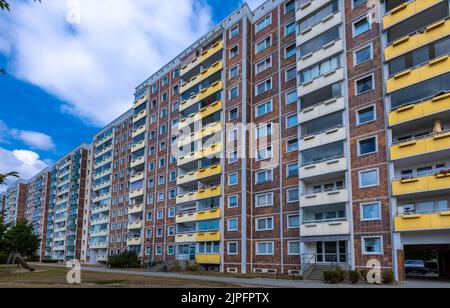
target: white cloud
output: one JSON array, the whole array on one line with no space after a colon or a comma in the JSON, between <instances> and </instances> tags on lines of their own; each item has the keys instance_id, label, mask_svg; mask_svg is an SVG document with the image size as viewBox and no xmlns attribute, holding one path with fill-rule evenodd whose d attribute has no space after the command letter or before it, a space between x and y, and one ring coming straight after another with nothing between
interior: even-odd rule
<instances>
[{"instance_id":1,"label":"white cloud","mask_svg":"<svg viewBox=\"0 0 450 308\"><path fill-rule=\"evenodd\" d=\"M134 88L205 33L211 26L212 20L210 8L204 0L135 0L131 1L115 0L81 0L77 1L45 0L41 4L28 1L15 2L11 14L3 14L0 18L0 28L7 26L9 31L0 35L0 51L8 55L12 61L12 66L9 70L17 77L41 87L50 93L67 102L62 109L100 126L110 121L124 112L132 106ZM80 23L73 24L67 23L67 17L80 17ZM72 14L78 11L71 5L79 3L81 14Z\"/></svg>"},{"instance_id":2,"label":"white cloud","mask_svg":"<svg viewBox=\"0 0 450 308\"><path fill-rule=\"evenodd\" d=\"M23 179L30 179L41 171L49 166L47 163L40 159L39 155L35 152L24 150L19 150L9 151L0 147L0 173L7 173L13 171L19 172L20 177ZM6 185L0 185L0 192L5 191L8 186ZM13 178L10 183L15 180Z\"/></svg>"},{"instance_id":3,"label":"white cloud","mask_svg":"<svg viewBox=\"0 0 450 308\"><path fill-rule=\"evenodd\" d=\"M23 130L15 129L10 129L4 122L0 120L0 143L4 143L11 144L11 139L18 140L34 149L39 150L49 151L55 149L55 145L51 137L43 133L32 131Z\"/></svg>"}]
</instances>

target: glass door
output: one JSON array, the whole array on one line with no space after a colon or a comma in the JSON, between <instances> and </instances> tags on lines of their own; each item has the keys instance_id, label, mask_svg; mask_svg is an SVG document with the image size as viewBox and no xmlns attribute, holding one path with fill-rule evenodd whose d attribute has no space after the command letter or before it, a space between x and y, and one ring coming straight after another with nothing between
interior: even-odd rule
<instances>
[{"instance_id":1,"label":"glass door","mask_svg":"<svg viewBox=\"0 0 450 308\"><path fill-rule=\"evenodd\" d=\"M347 241L338 241L336 242L317 242L317 263L347 263Z\"/></svg>"}]
</instances>

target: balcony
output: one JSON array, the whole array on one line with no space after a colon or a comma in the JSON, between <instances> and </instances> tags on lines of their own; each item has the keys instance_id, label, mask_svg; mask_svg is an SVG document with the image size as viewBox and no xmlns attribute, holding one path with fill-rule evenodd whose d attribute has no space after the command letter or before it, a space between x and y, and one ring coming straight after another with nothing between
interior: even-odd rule
<instances>
[{"instance_id":1,"label":"balcony","mask_svg":"<svg viewBox=\"0 0 450 308\"><path fill-rule=\"evenodd\" d=\"M429 153L450 149L450 131L446 131L445 133L441 134L434 134L417 139L412 140L396 144L391 147L391 160L396 160Z\"/></svg>"},{"instance_id":2,"label":"balcony","mask_svg":"<svg viewBox=\"0 0 450 308\"><path fill-rule=\"evenodd\" d=\"M448 20L443 20L429 26L425 29L414 33L410 35L400 39L394 42L389 46L385 50L385 61L389 61L401 55L438 40L445 37L450 34L450 19Z\"/></svg>"},{"instance_id":3,"label":"balcony","mask_svg":"<svg viewBox=\"0 0 450 308\"><path fill-rule=\"evenodd\" d=\"M137 214L141 214L143 212L144 208L143 204L138 205L132 206L128 208L128 212L130 215Z\"/></svg>"},{"instance_id":4,"label":"balcony","mask_svg":"<svg viewBox=\"0 0 450 308\"><path fill-rule=\"evenodd\" d=\"M134 108L137 108L138 107L147 101L145 94L144 96L143 96L135 101L134 104Z\"/></svg>"},{"instance_id":5,"label":"balcony","mask_svg":"<svg viewBox=\"0 0 450 308\"><path fill-rule=\"evenodd\" d=\"M200 92L196 94L191 96L188 100L184 101L180 104L180 112L190 107L217 92L221 91L223 89L223 85L222 81L218 81L214 83L208 88L206 88L200 91Z\"/></svg>"},{"instance_id":6,"label":"balcony","mask_svg":"<svg viewBox=\"0 0 450 308\"><path fill-rule=\"evenodd\" d=\"M185 145L187 145L198 140L200 140L207 137L211 135L214 135L222 131L222 123L220 122L216 122L201 129L196 132L194 132L190 135L178 140L178 146L181 147Z\"/></svg>"},{"instance_id":7,"label":"balcony","mask_svg":"<svg viewBox=\"0 0 450 308\"><path fill-rule=\"evenodd\" d=\"M444 74L450 71L450 56L446 55L437 59L435 59L422 66L402 72L398 74L387 80L386 85L388 94L401 89L431 78Z\"/></svg>"},{"instance_id":8,"label":"balcony","mask_svg":"<svg viewBox=\"0 0 450 308\"><path fill-rule=\"evenodd\" d=\"M109 219L107 217L105 218L98 219L96 220L92 220L90 224L92 226L104 224L108 224L109 223Z\"/></svg>"},{"instance_id":9,"label":"balcony","mask_svg":"<svg viewBox=\"0 0 450 308\"><path fill-rule=\"evenodd\" d=\"M182 77L184 75L194 68L206 60L219 51L223 49L223 40L212 45L210 49L206 50L198 57L194 59L188 64L182 67L180 73Z\"/></svg>"},{"instance_id":10,"label":"balcony","mask_svg":"<svg viewBox=\"0 0 450 308\"><path fill-rule=\"evenodd\" d=\"M142 149L145 147L145 140L143 140L139 142L133 145L132 144L131 151L132 153Z\"/></svg>"},{"instance_id":11,"label":"balcony","mask_svg":"<svg viewBox=\"0 0 450 308\"><path fill-rule=\"evenodd\" d=\"M406 105L393 111L389 113L389 124L391 127L397 125L425 117L442 112L450 110L450 93L445 93L447 94L440 95L428 100L415 104Z\"/></svg>"},{"instance_id":12,"label":"balcony","mask_svg":"<svg viewBox=\"0 0 450 308\"><path fill-rule=\"evenodd\" d=\"M211 242L215 241L216 242L221 240L221 235L220 231L204 231L206 232L201 232L185 234L177 234L175 240L176 243L183 243L202 242Z\"/></svg>"},{"instance_id":13,"label":"balcony","mask_svg":"<svg viewBox=\"0 0 450 308\"><path fill-rule=\"evenodd\" d=\"M346 235L350 234L350 226L349 221L345 220L336 220L332 221L316 222L306 223L302 224L300 228L300 233L301 237L325 236L338 235Z\"/></svg>"},{"instance_id":14,"label":"balcony","mask_svg":"<svg viewBox=\"0 0 450 308\"><path fill-rule=\"evenodd\" d=\"M95 191L100 190L104 188L106 188L110 186L111 186L111 180L107 180L109 181L104 181L104 182L99 184L93 185L93 190Z\"/></svg>"},{"instance_id":15,"label":"balcony","mask_svg":"<svg viewBox=\"0 0 450 308\"><path fill-rule=\"evenodd\" d=\"M200 200L210 198L221 196L221 187L216 187L212 188L209 188L189 193L182 195L178 195L176 200L177 204L178 204Z\"/></svg>"},{"instance_id":16,"label":"balcony","mask_svg":"<svg viewBox=\"0 0 450 308\"><path fill-rule=\"evenodd\" d=\"M53 249L53 251L64 251L65 250L65 246L54 246Z\"/></svg>"},{"instance_id":17,"label":"balcony","mask_svg":"<svg viewBox=\"0 0 450 308\"><path fill-rule=\"evenodd\" d=\"M297 21L302 20L305 16L309 16L312 13L316 11L320 8L321 8L331 1L329 0L299 0L298 3L298 8L296 12L296 19Z\"/></svg>"},{"instance_id":18,"label":"balcony","mask_svg":"<svg viewBox=\"0 0 450 308\"><path fill-rule=\"evenodd\" d=\"M95 173L94 178L94 180L97 180L105 176L110 174L111 172L111 168L107 168L109 169L104 169L106 170L99 172L101 173Z\"/></svg>"},{"instance_id":19,"label":"balcony","mask_svg":"<svg viewBox=\"0 0 450 308\"><path fill-rule=\"evenodd\" d=\"M94 157L97 158L113 150L113 146L112 144L103 149L95 153Z\"/></svg>"},{"instance_id":20,"label":"balcony","mask_svg":"<svg viewBox=\"0 0 450 308\"><path fill-rule=\"evenodd\" d=\"M112 139L114 136L112 132L111 133L106 136L105 135L102 139L98 139L95 144L96 146L97 147Z\"/></svg>"},{"instance_id":21,"label":"balcony","mask_svg":"<svg viewBox=\"0 0 450 308\"><path fill-rule=\"evenodd\" d=\"M106 206L102 206L92 207L91 214L97 214L107 212L110 210L110 206L108 205L104 205Z\"/></svg>"},{"instance_id":22,"label":"balcony","mask_svg":"<svg viewBox=\"0 0 450 308\"><path fill-rule=\"evenodd\" d=\"M189 80L189 81L181 85L181 93L183 93L187 90L188 90L194 86L205 80L216 73L222 70L223 68L223 62L221 61L217 61L210 67L200 72L200 74L195 76Z\"/></svg>"},{"instance_id":23,"label":"balcony","mask_svg":"<svg viewBox=\"0 0 450 308\"><path fill-rule=\"evenodd\" d=\"M400 216L396 216L394 220L396 232L410 231L433 230L437 230L450 229L450 210L445 212L406 215Z\"/></svg>"},{"instance_id":24,"label":"balcony","mask_svg":"<svg viewBox=\"0 0 450 308\"><path fill-rule=\"evenodd\" d=\"M216 219L222 218L221 217L221 210L219 209L211 209L213 210L196 211L198 212L184 214L180 214L176 216L176 224L183 223L197 221Z\"/></svg>"},{"instance_id":25,"label":"balcony","mask_svg":"<svg viewBox=\"0 0 450 308\"><path fill-rule=\"evenodd\" d=\"M405 2L393 9L389 12L383 17L383 26L385 30L400 22L417 14L418 13L427 9L442 1L443 0L413 0L415 1Z\"/></svg>"},{"instance_id":26,"label":"balcony","mask_svg":"<svg viewBox=\"0 0 450 308\"><path fill-rule=\"evenodd\" d=\"M113 158L112 156L108 156L110 157L105 158L102 160L95 163L94 164L94 168L96 169L104 165L112 162Z\"/></svg>"},{"instance_id":27,"label":"balcony","mask_svg":"<svg viewBox=\"0 0 450 308\"><path fill-rule=\"evenodd\" d=\"M299 125L310 121L345 109L345 101L343 97L337 97L339 98L334 98L320 103L315 105L303 108L299 113Z\"/></svg>"},{"instance_id":28,"label":"balcony","mask_svg":"<svg viewBox=\"0 0 450 308\"><path fill-rule=\"evenodd\" d=\"M199 264L206 264L217 265L221 264L221 255L219 254L197 254L195 257L196 263Z\"/></svg>"},{"instance_id":29,"label":"balcony","mask_svg":"<svg viewBox=\"0 0 450 308\"><path fill-rule=\"evenodd\" d=\"M433 191L446 190L450 189L450 171L441 171L443 172L436 171L436 174L432 175L425 176L413 178L394 180L392 184L393 196L399 196L418 193L429 192Z\"/></svg>"},{"instance_id":30,"label":"balcony","mask_svg":"<svg viewBox=\"0 0 450 308\"><path fill-rule=\"evenodd\" d=\"M339 189L316 193L309 193L303 194L300 198L300 207L309 207L323 205L343 203L349 203L349 193L348 189Z\"/></svg>"},{"instance_id":31,"label":"balcony","mask_svg":"<svg viewBox=\"0 0 450 308\"><path fill-rule=\"evenodd\" d=\"M94 196L92 199L93 204L94 203L97 203L103 200L111 198L111 193L104 193L106 194L102 194L98 196Z\"/></svg>"},{"instance_id":32,"label":"balcony","mask_svg":"<svg viewBox=\"0 0 450 308\"><path fill-rule=\"evenodd\" d=\"M132 161L131 160L130 167L131 168L132 168L136 167L145 163L145 158L146 157L142 156L138 158Z\"/></svg>"},{"instance_id":33,"label":"balcony","mask_svg":"<svg viewBox=\"0 0 450 308\"><path fill-rule=\"evenodd\" d=\"M298 87L298 92L299 96L305 95L312 92L316 91L322 88L331 84L333 84L344 79L344 71L341 67L339 69L332 71L320 76L317 78L309 82L302 84Z\"/></svg>"},{"instance_id":34,"label":"balcony","mask_svg":"<svg viewBox=\"0 0 450 308\"><path fill-rule=\"evenodd\" d=\"M106 262L107 260L107 256L105 255L101 255L97 256L97 261L100 262Z\"/></svg>"},{"instance_id":35,"label":"balcony","mask_svg":"<svg viewBox=\"0 0 450 308\"><path fill-rule=\"evenodd\" d=\"M129 198L136 198L144 195L144 190L142 187L141 189L137 189L132 191L130 191L129 196Z\"/></svg>"},{"instance_id":36,"label":"balcony","mask_svg":"<svg viewBox=\"0 0 450 308\"><path fill-rule=\"evenodd\" d=\"M99 231L90 231L89 233L90 237L103 237L108 236L108 230L101 230Z\"/></svg>"},{"instance_id":37,"label":"balcony","mask_svg":"<svg viewBox=\"0 0 450 308\"><path fill-rule=\"evenodd\" d=\"M128 225L128 230L135 230L140 229L138 230L142 229L143 224L142 223L141 221L136 221L138 222L129 222Z\"/></svg>"},{"instance_id":38,"label":"balcony","mask_svg":"<svg viewBox=\"0 0 450 308\"><path fill-rule=\"evenodd\" d=\"M144 125L142 125L138 128L133 130L132 134L132 138L136 138L135 137L140 135L146 131L146 126Z\"/></svg>"},{"instance_id":39,"label":"balcony","mask_svg":"<svg viewBox=\"0 0 450 308\"><path fill-rule=\"evenodd\" d=\"M218 175L222 173L222 167L221 165L217 165L207 168L198 170L198 171L193 172L186 175L179 176L177 179L177 185L180 185L188 183L194 181L199 180L213 176Z\"/></svg>"},{"instance_id":40,"label":"balcony","mask_svg":"<svg viewBox=\"0 0 450 308\"><path fill-rule=\"evenodd\" d=\"M222 152L222 145L220 144L214 144L209 147L193 152L185 156L183 156L179 157L177 162L178 166L181 166L194 161L207 157L211 156L216 155Z\"/></svg>"},{"instance_id":41,"label":"balcony","mask_svg":"<svg viewBox=\"0 0 450 308\"><path fill-rule=\"evenodd\" d=\"M331 57L344 50L344 44L343 40L339 39L326 44L320 49L315 52L307 54L301 57L298 61L297 65L298 71L304 70L304 69Z\"/></svg>"},{"instance_id":42,"label":"balcony","mask_svg":"<svg viewBox=\"0 0 450 308\"><path fill-rule=\"evenodd\" d=\"M324 32L342 23L342 12L337 12L329 15L325 17L317 24L302 31L297 37L297 46L299 46L323 33Z\"/></svg>"},{"instance_id":43,"label":"balcony","mask_svg":"<svg viewBox=\"0 0 450 308\"><path fill-rule=\"evenodd\" d=\"M140 246L142 242L141 239L142 238L132 238L127 240L127 245L130 246Z\"/></svg>"},{"instance_id":44,"label":"balcony","mask_svg":"<svg viewBox=\"0 0 450 308\"><path fill-rule=\"evenodd\" d=\"M299 171L299 179L305 179L318 176L325 175L333 173L346 171L348 168L347 157L340 157L338 158L334 158L330 160L327 160L315 163L302 166Z\"/></svg>"},{"instance_id":45,"label":"balcony","mask_svg":"<svg viewBox=\"0 0 450 308\"><path fill-rule=\"evenodd\" d=\"M103 243L99 243L91 244L89 245L90 249L107 249L108 247L107 243L105 242Z\"/></svg>"},{"instance_id":46,"label":"balcony","mask_svg":"<svg viewBox=\"0 0 450 308\"><path fill-rule=\"evenodd\" d=\"M133 123L135 123L147 116L147 111L145 109L141 111L137 114L133 116Z\"/></svg>"},{"instance_id":47,"label":"balcony","mask_svg":"<svg viewBox=\"0 0 450 308\"><path fill-rule=\"evenodd\" d=\"M218 101L208 106L201 109L198 113L194 113L190 115L186 118L184 119L180 119L179 125L178 126L180 130L189 125L198 121L202 120L202 119L219 111L222 110L222 101Z\"/></svg>"},{"instance_id":48,"label":"balcony","mask_svg":"<svg viewBox=\"0 0 450 308\"><path fill-rule=\"evenodd\" d=\"M144 173L142 172L140 172L134 175L130 178L130 183L133 183L144 179Z\"/></svg>"},{"instance_id":49,"label":"balcony","mask_svg":"<svg viewBox=\"0 0 450 308\"><path fill-rule=\"evenodd\" d=\"M345 140L347 136L347 132L345 127L338 127L313 135L304 137L300 139L299 146L299 150L302 151L320 146L338 141Z\"/></svg>"}]
</instances>

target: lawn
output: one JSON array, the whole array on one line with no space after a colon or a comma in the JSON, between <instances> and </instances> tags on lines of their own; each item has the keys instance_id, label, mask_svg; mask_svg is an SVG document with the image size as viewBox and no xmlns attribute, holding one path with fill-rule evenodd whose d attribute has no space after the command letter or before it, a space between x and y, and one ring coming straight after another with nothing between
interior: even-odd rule
<instances>
[{"instance_id":1,"label":"lawn","mask_svg":"<svg viewBox=\"0 0 450 308\"><path fill-rule=\"evenodd\" d=\"M0 288L106 288L182 288L213 288L240 287L229 283L211 282L206 282L194 280L163 278L140 276L136 276L108 273L100 273L83 271L81 276L82 284L77 286L69 285L66 280L67 269L55 267L36 267L36 272L31 272L12 266L0 266Z\"/></svg>"}]
</instances>

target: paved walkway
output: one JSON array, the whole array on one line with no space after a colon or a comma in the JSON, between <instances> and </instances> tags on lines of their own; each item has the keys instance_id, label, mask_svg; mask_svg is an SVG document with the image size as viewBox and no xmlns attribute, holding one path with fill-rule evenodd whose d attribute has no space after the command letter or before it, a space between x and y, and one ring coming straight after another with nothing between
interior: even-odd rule
<instances>
[{"instance_id":1,"label":"paved walkway","mask_svg":"<svg viewBox=\"0 0 450 308\"><path fill-rule=\"evenodd\" d=\"M394 285L386 285L376 286L364 284L353 285L343 284L331 285L316 281L309 281L276 279L258 278L238 278L218 276L194 275L175 273L159 273L139 271L135 271L112 269L108 269L104 267L82 267L82 271L120 274L136 276L142 276L168 278L181 279L198 280L202 281L221 282L234 284L242 286L255 287L269 287L292 288L376 288L450 288L450 281L426 280L411 280ZM37 266L62 267L62 265L48 264L33 264Z\"/></svg>"}]
</instances>

